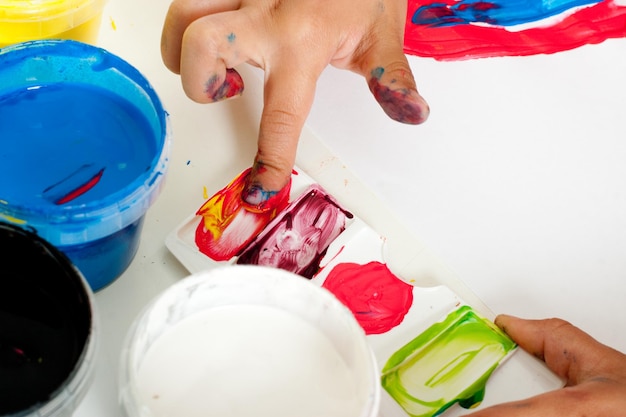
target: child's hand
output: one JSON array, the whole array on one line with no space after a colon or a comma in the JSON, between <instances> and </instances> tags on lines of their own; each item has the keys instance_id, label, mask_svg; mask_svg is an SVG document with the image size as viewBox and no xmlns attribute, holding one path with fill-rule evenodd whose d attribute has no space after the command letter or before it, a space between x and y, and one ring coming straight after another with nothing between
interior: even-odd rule
<instances>
[{"instance_id":1,"label":"child's hand","mask_svg":"<svg viewBox=\"0 0 626 417\"><path fill-rule=\"evenodd\" d=\"M265 70L264 106L258 139L258 149L248 186L263 195L280 190L288 181L294 164L298 140L314 99L316 83L327 64L363 75L377 102L392 119L405 123L418 124L425 121L429 113L428 105L417 92L413 75L403 52L404 30L407 4L405 0L173 0L166 18L162 36L162 55L167 68L176 73L180 73L184 90L191 99L201 103L213 102L241 94L243 90L243 80L233 68L245 62Z\"/></svg>"}]
</instances>

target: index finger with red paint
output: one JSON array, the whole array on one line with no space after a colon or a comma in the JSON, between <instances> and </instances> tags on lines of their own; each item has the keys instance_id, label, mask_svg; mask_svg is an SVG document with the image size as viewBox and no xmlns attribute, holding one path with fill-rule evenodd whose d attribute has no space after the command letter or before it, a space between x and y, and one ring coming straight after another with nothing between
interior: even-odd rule
<instances>
[{"instance_id":1,"label":"index finger with red paint","mask_svg":"<svg viewBox=\"0 0 626 417\"><path fill-rule=\"evenodd\" d=\"M232 68L249 60L255 60L246 51L255 51L256 37L250 31L250 17L240 9L240 2L231 0L207 1L175 0L170 7L164 23L161 42L161 50L164 63L172 71L181 75L181 81L186 95L196 102L205 103L218 101L239 95L243 92L244 85L241 76ZM240 37L249 38L241 43Z\"/></svg>"}]
</instances>

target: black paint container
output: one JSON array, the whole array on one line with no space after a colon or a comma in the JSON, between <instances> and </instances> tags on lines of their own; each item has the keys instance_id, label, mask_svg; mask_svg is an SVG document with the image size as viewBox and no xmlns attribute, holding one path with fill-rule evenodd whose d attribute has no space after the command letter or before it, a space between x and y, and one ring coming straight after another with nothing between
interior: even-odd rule
<instances>
[{"instance_id":1,"label":"black paint container","mask_svg":"<svg viewBox=\"0 0 626 417\"><path fill-rule=\"evenodd\" d=\"M83 276L64 254L49 243L33 233L0 221L0 416L59 417L70 416L85 395L93 376L96 345L94 301L92 291Z\"/></svg>"}]
</instances>

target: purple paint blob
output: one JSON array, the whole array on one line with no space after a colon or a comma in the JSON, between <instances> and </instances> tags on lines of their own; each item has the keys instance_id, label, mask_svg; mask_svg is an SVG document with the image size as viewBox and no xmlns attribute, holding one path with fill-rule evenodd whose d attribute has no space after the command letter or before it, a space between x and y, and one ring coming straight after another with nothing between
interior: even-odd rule
<instances>
[{"instance_id":1,"label":"purple paint blob","mask_svg":"<svg viewBox=\"0 0 626 417\"><path fill-rule=\"evenodd\" d=\"M329 195L318 185L314 184L307 189L299 198L295 200L278 215L241 254L237 261L238 264L251 264L275 267L289 271L310 279L321 269L319 264L331 243L346 228L346 219L354 217L351 213L341 207L335 199Z\"/></svg>"}]
</instances>

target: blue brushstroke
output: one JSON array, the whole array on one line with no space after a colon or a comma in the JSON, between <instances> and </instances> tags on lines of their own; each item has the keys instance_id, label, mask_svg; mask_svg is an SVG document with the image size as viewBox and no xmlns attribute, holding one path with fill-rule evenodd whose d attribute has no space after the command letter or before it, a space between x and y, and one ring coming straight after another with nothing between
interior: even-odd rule
<instances>
[{"instance_id":1,"label":"blue brushstroke","mask_svg":"<svg viewBox=\"0 0 626 417\"><path fill-rule=\"evenodd\" d=\"M500 26L511 26L534 22L548 17L555 16L573 8L600 3L596 0L511 0L489 1L462 0L451 5L445 3L435 2L419 7L412 16L411 22L416 25L435 26L448 26L473 23L483 23Z\"/></svg>"}]
</instances>

